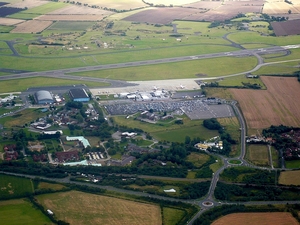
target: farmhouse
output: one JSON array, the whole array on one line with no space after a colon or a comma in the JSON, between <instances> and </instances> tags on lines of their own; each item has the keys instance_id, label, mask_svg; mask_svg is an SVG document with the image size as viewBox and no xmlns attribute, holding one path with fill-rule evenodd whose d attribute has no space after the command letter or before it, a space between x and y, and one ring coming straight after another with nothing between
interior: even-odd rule
<instances>
[{"instance_id":1,"label":"farmhouse","mask_svg":"<svg viewBox=\"0 0 300 225\"><path fill-rule=\"evenodd\" d=\"M45 90L39 90L41 91L37 91L34 95L35 100L37 104L52 104L54 101L52 96L51 93Z\"/></svg>"},{"instance_id":2,"label":"farmhouse","mask_svg":"<svg viewBox=\"0 0 300 225\"><path fill-rule=\"evenodd\" d=\"M85 89L79 88L74 88L69 91L70 97L71 97L73 101L80 102L88 102L90 99Z\"/></svg>"}]
</instances>

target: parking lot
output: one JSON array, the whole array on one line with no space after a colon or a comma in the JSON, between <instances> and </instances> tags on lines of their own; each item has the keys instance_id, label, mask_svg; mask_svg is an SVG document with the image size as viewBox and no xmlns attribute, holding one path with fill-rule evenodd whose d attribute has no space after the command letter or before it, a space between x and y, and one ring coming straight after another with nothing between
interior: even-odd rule
<instances>
[{"instance_id":1,"label":"parking lot","mask_svg":"<svg viewBox=\"0 0 300 225\"><path fill-rule=\"evenodd\" d=\"M152 110L155 112L172 112L179 109L188 116L191 120L198 119L216 118L223 117L233 117L234 113L230 105L224 104L216 104L208 103L206 99L198 99L194 100L166 101L154 102L140 102L126 103L108 104L104 105L107 111L111 115L130 115L139 112L147 111Z\"/></svg>"}]
</instances>

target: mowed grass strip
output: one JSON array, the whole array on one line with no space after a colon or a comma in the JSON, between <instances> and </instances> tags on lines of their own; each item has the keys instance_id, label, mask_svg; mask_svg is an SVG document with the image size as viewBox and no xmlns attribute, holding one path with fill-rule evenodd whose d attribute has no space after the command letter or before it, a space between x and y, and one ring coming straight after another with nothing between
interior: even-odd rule
<instances>
[{"instance_id":1,"label":"mowed grass strip","mask_svg":"<svg viewBox=\"0 0 300 225\"><path fill-rule=\"evenodd\" d=\"M296 220L291 214L292 213L284 212L270 212L266 213L260 212L258 213L235 213L224 216L218 219L212 223L212 225L243 224L250 224L269 225L297 225L299 224Z\"/></svg>"},{"instance_id":2,"label":"mowed grass strip","mask_svg":"<svg viewBox=\"0 0 300 225\"><path fill-rule=\"evenodd\" d=\"M62 79L56 78L40 77L36 77L34 78L17 79L11 80L1 81L0 86L0 92L4 93L11 92L15 92L24 91L31 87L38 87L57 86L72 85L83 84L87 85L89 87L94 87L107 86L111 85L107 83L96 82L92 82L80 80Z\"/></svg>"},{"instance_id":3,"label":"mowed grass strip","mask_svg":"<svg viewBox=\"0 0 300 225\"><path fill-rule=\"evenodd\" d=\"M33 185L31 180L29 179L1 174L0 175L0 199L6 199L18 197L23 197L29 194L33 193Z\"/></svg>"},{"instance_id":4,"label":"mowed grass strip","mask_svg":"<svg viewBox=\"0 0 300 225\"><path fill-rule=\"evenodd\" d=\"M50 219L46 216L39 210L35 207L27 200L21 199L16 199L18 200L13 200L1 201L0 204L0 217L1 225L14 225L35 224L51 225L53 224Z\"/></svg>"},{"instance_id":5,"label":"mowed grass strip","mask_svg":"<svg viewBox=\"0 0 300 225\"><path fill-rule=\"evenodd\" d=\"M285 164L286 164L286 168L291 169L299 169L300 167L300 160L296 160L288 161L286 159Z\"/></svg>"},{"instance_id":6,"label":"mowed grass strip","mask_svg":"<svg viewBox=\"0 0 300 225\"><path fill-rule=\"evenodd\" d=\"M300 170L297 170L293 171L285 171L281 172L279 178L278 183L284 185L295 185L299 186L300 184Z\"/></svg>"},{"instance_id":7,"label":"mowed grass strip","mask_svg":"<svg viewBox=\"0 0 300 225\"><path fill-rule=\"evenodd\" d=\"M276 64L272 65L269 65L261 67L260 69L254 72L253 73L253 74L258 75L279 75L277 76L289 75L297 71L299 71L299 66L298 68L295 66L291 66L283 64ZM300 60L299 61L300 63Z\"/></svg>"},{"instance_id":8,"label":"mowed grass strip","mask_svg":"<svg viewBox=\"0 0 300 225\"><path fill-rule=\"evenodd\" d=\"M268 166L269 164L269 156L268 147L265 145L256 145L253 144L248 146L247 157L251 162L257 165L264 166Z\"/></svg>"},{"instance_id":9,"label":"mowed grass strip","mask_svg":"<svg viewBox=\"0 0 300 225\"><path fill-rule=\"evenodd\" d=\"M147 80L175 79L189 78L208 77L216 77L243 72L250 70L255 67L257 62L256 58L252 57L241 58L227 57L223 57L221 58L207 59L201 60L197 60L181 62L160 64L145 66L134 67L114 69L86 72L76 73L72 73L72 75L83 76L97 77L101 78L118 79L130 81Z\"/></svg>"},{"instance_id":10,"label":"mowed grass strip","mask_svg":"<svg viewBox=\"0 0 300 225\"><path fill-rule=\"evenodd\" d=\"M139 225L141 224L146 225L153 225L162 224L161 211L158 205L149 204L103 196L92 194L74 191L51 194L37 196L38 201L46 208L51 209L59 220L63 220L71 224L81 225L104 224L113 224L120 225L124 224Z\"/></svg>"}]
</instances>

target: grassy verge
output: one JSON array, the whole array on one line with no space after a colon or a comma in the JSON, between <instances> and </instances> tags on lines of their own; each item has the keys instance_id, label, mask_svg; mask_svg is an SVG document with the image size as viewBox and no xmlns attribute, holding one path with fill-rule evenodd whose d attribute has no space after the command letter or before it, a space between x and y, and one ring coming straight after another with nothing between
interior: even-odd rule
<instances>
[{"instance_id":1,"label":"grassy verge","mask_svg":"<svg viewBox=\"0 0 300 225\"><path fill-rule=\"evenodd\" d=\"M32 87L55 86L74 85L81 84L85 84L89 87L94 87L109 86L109 83L93 82L76 80L62 79L56 78L36 77L34 78L30 78L11 80L1 81L0 86L0 91L4 93L18 91L24 91L28 89L26 88Z\"/></svg>"},{"instance_id":2,"label":"grassy verge","mask_svg":"<svg viewBox=\"0 0 300 225\"><path fill-rule=\"evenodd\" d=\"M13 225L34 224L39 224L48 225L53 224L48 217L47 217L40 211L35 207L28 201L24 199L16 199L18 200L14 200L2 201L0 203L0 220L2 225Z\"/></svg>"}]
</instances>

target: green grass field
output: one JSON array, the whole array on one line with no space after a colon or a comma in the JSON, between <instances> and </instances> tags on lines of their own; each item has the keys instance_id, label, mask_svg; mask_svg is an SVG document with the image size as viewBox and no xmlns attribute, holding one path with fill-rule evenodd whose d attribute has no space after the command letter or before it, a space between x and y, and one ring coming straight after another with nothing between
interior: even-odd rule
<instances>
[{"instance_id":1,"label":"green grass field","mask_svg":"<svg viewBox=\"0 0 300 225\"><path fill-rule=\"evenodd\" d=\"M201 153L197 153L193 152L192 153L188 155L187 160L187 161L192 162L195 167L200 167L210 159L210 156L206 154Z\"/></svg>"},{"instance_id":2,"label":"green grass field","mask_svg":"<svg viewBox=\"0 0 300 225\"><path fill-rule=\"evenodd\" d=\"M228 35L228 38L231 40L240 44L254 43L259 44L271 44L281 46L295 44L299 44L299 38L297 35L277 37L267 36L263 36L256 32L235 32L237 33L232 33Z\"/></svg>"},{"instance_id":3,"label":"green grass field","mask_svg":"<svg viewBox=\"0 0 300 225\"><path fill-rule=\"evenodd\" d=\"M52 30L57 31L61 30L65 32L68 31L83 31L87 29L92 26L96 22L84 22L74 21L71 22L67 21L60 21L53 23L49 28L48 26L47 30Z\"/></svg>"},{"instance_id":4,"label":"green grass field","mask_svg":"<svg viewBox=\"0 0 300 225\"><path fill-rule=\"evenodd\" d=\"M163 212L163 224L166 225L173 225L177 223L177 222L181 220L185 214L186 213L182 210L173 208L165 207L163 207L162 214Z\"/></svg>"},{"instance_id":5,"label":"green grass field","mask_svg":"<svg viewBox=\"0 0 300 225\"><path fill-rule=\"evenodd\" d=\"M109 86L109 84L108 83L92 82L76 80L61 79L57 78L36 77L34 78L29 78L13 80L1 81L0 86L0 92L5 93L9 92L24 91L28 89L26 88L33 87L38 87L55 86L74 85L81 84L85 84L89 87L94 87Z\"/></svg>"},{"instance_id":6,"label":"green grass field","mask_svg":"<svg viewBox=\"0 0 300 225\"><path fill-rule=\"evenodd\" d=\"M186 136L190 136L192 139L198 137L199 137L205 140L218 135L217 131L208 130L202 126L202 120L197 120L193 121L186 117L183 117L183 125L171 124L167 126L162 126L138 121L131 118L127 119L122 116L118 117L113 117L116 123L122 126L125 126L133 128L139 128L151 134L155 139L160 140L164 140L178 142L184 142Z\"/></svg>"},{"instance_id":7,"label":"green grass field","mask_svg":"<svg viewBox=\"0 0 300 225\"><path fill-rule=\"evenodd\" d=\"M289 161L285 160L286 168L291 169L299 169L300 167L300 160L295 160Z\"/></svg>"},{"instance_id":8,"label":"green grass field","mask_svg":"<svg viewBox=\"0 0 300 225\"><path fill-rule=\"evenodd\" d=\"M28 200L22 199L16 199L18 200L14 200L0 201L0 217L1 225L13 225L36 224L51 225L53 224L49 218L45 216L42 212L33 206Z\"/></svg>"},{"instance_id":9,"label":"green grass field","mask_svg":"<svg viewBox=\"0 0 300 225\"><path fill-rule=\"evenodd\" d=\"M240 76L229 77L219 81L218 82L220 86L238 86L240 87L245 86L242 83L256 84L261 86L262 89L265 89L265 85L264 84L261 80L261 79L252 78L248 78L244 75L238 75Z\"/></svg>"},{"instance_id":10,"label":"green grass field","mask_svg":"<svg viewBox=\"0 0 300 225\"><path fill-rule=\"evenodd\" d=\"M41 15L46 14L58 9L68 6L70 4L68 4L61 2L50 2L46 4L45 4L29 9L26 10L21 13L32 14L39 14Z\"/></svg>"},{"instance_id":11,"label":"green grass field","mask_svg":"<svg viewBox=\"0 0 300 225\"><path fill-rule=\"evenodd\" d=\"M269 158L268 147L265 145L257 145L251 144L253 145L248 145L247 153L247 157L249 161L257 165L262 166L269 166Z\"/></svg>"},{"instance_id":12,"label":"green grass field","mask_svg":"<svg viewBox=\"0 0 300 225\"><path fill-rule=\"evenodd\" d=\"M119 79L131 81L140 80L148 80L171 79L197 78L199 74L204 74L204 77L217 77L247 71L255 67L256 63L256 58L252 57L243 58L223 57L224 58L210 59L198 60L182 62L161 64L146 66L134 67L115 69L105 70L86 72L76 73L72 73L72 75L83 76L87 76L104 78L115 79Z\"/></svg>"},{"instance_id":13,"label":"green grass field","mask_svg":"<svg viewBox=\"0 0 300 225\"><path fill-rule=\"evenodd\" d=\"M0 188L1 186L0 193L0 199L6 199L19 197L23 197L29 194L33 193L33 185L31 180L29 179L18 177L10 176L2 174L0 174Z\"/></svg>"},{"instance_id":14,"label":"green grass field","mask_svg":"<svg viewBox=\"0 0 300 225\"><path fill-rule=\"evenodd\" d=\"M5 117L0 119L0 122L4 127L9 128L16 127L20 127L24 125L26 123L28 123L35 120L40 117L45 116L45 113L43 113L39 110L41 109L26 109L17 114L13 116Z\"/></svg>"},{"instance_id":15,"label":"green grass field","mask_svg":"<svg viewBox=\"0 0 300 225\"><path fill-rule=\"evenodd\" d=\"M253 74L258 75L278 75L280 76L288 74L289 75L297 71L299 71L299 67L296 67L298 63L297 61L293 63L295 65L289 65L288 63L284 63L269 65L261 67L260 69L254 72L253 73ZM300 60L299 61L300 63Z\"/></svg>"}]
</instances>

